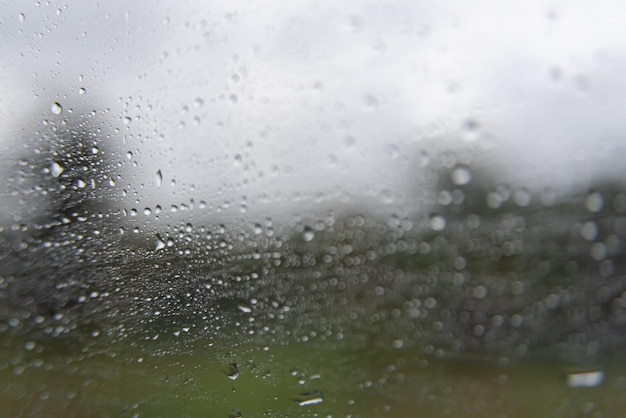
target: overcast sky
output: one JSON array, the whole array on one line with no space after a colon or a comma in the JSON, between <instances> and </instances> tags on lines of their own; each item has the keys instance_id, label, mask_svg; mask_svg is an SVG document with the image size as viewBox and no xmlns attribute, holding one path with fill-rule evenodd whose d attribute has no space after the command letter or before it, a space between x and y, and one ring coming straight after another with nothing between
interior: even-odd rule
<instances>
[{"instance_id":1,"label":"overcast sky","mask_svg":"<svg viewBox=\"0 0 626 418\"><path fill-rule=\"evenodd\" d=\"M506 181L530 186L583 184L595 176L621 173L625 148L626 120L621 113L626 107L626 5L618 1L490 1L298 2L279 0L258 2L225 0L209 2L71 2L60 5L30 2L4 2L0 7L0 54L0 127L5 145L19 140L26 115L47 111L55 100L67 107L93 107L109 118L112 129L120 129L115 146L132 153L125 183L140 190L133 204L148 206L205 200L213 209L224 204L253 211L267 202L349 200L351 196L367 196L388 204L402 204L407 174L419 170L415 155L470 148L507 173ZM164 182L157 187L156 172L160 169Z\"/></svg>"}]
</instances>

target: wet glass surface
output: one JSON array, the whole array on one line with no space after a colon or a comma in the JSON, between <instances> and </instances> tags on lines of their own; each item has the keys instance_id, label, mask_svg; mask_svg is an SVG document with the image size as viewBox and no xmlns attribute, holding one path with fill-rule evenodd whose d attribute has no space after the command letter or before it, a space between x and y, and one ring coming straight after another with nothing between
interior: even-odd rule
<instances>
[{"instance_id":1,"label":"wet glass surface","mask_svg":"<svg viewBox=\"0 0 626 418\"><path fill-rule=\"evenodd\" d=\"M1 9L0 120L2 152L0 197L0 416L253 416L608 417L624 415L626 326L626 183L624 179L621 77L623 48L617 39L626 9L617 4L531 2L511 8L487 1L472 9L463 2L376 2L358 5L317 2L297 5L276 0L262 5L234 2L151 5L141 2L4 4Z\"/></svg>"}]
</instances>

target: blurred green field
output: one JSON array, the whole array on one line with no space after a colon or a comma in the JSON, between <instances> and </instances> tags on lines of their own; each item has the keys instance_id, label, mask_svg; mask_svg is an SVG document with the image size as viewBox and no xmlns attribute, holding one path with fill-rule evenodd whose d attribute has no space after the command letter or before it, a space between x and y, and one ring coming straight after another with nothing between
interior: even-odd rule
<instances>
[{"instance_id":1,"label":"blurred green field","mask_svg":"<svg viewBox=\"0 0 626 418\"><path fill-rule=\"evenodd\" d=\"M121 416L130 417L221 417L238 416L237 411L244 417L357 417L412 416L447 417L516 417L541 416L564 417L616 417L626 415L626 367L620 358L607 358L588 371L601 371L605 377L599 386L574 388L567 385L568 364L530 359L506 365L494 359L468 360L440 360L390 345L388 350L360 350L336 349L335 344L322 341L292 343L288 337L261 345L231 329L211 344L184 333L147 341L110 344L105 336L92 337L79 343L55 339L32 341L23 337L3 338L0 350L0 416L93 417ZM312 392L311 399L323 394L323 402L302 406L298 404L298 396ZM229 376L232 362L237 364L238 375L234 381Z\"/></svg>"}]
</instances>

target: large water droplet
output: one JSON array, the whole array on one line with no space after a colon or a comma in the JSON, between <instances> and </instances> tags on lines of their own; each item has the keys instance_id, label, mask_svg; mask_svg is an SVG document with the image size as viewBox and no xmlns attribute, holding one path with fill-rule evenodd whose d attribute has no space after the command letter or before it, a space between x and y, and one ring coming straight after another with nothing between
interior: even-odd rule
<instances>
[{"instance_id":1,"label":"large water droplet","mask_svg":"<svg viewBox=\"0 0 626 418\"><path fill-rule=\"evenodd\" d=\"M62 166L55 162L53 162L50 167L50 172L53 177L57 178L63 173L64 169Z\"/></svg>"},{"instance_id":2,"label":"large water droplet","mask_svg":"<svg viewBox=\"0 0 626 418\"><path fill-rule=\"evenodd\" d=\"M570 387L594 387L599 386L602 382L604 378L604 373L600 371L588 371L586 372L576 372L567 374L567 385Z\"/></svg>"},{"instance_id":3,"label":"large water droplet","mask_svg":"<svg viewBox=\"0 0 626 418\"><path fill-rule=\"evenodd\" d=\"M318 404L324 402L324 396L322 392L318 391L313 391L309 392L300 393L292 399L297 402L301 406L305 406Z\"/></svg>"},{"instance_id":4,"label":"large water droplet","mask_svg":"<svg viewBox=\"0 0 626 418\"><path fill-rule=\"evenodd\" d=\"M53 114L58 115L59 115L63 112L63 108L61 104L57 102L55 102L51 105L50 109Z\"/></svg>"},{"instance_id":5,"label":"large water droplet","mask_svg":"<svg viewBox=\"0 0 626 418\"><path fill-rule=\"evenodd\" d=\"M163 249L167 246L166 245L162 238L158 235L157 234L155 246L155 251L158 251Z\"/></svg>"},{"instance_id":6,"label":"large water droplet","mask_svg":"<svg viewBox=\"0 0 626 418\"><path fill-rule=\"evenodd\" d=\"M239 375L239 371L238 366L236 363L229 363L224 370L224 372L229 379L233 381L237 379Z\"/></svg>"}]
</instances>

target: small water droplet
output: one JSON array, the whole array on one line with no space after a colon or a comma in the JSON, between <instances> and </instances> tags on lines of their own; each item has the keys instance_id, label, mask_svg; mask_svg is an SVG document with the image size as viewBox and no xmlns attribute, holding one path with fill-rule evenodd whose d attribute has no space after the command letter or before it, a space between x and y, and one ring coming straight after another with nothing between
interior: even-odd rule
<instances>
[{"instance_id":1,"label":"small water droplet","mask_svg":"<svg viewBox=\"0 0 626 418\"><path fill-rule=\"evenodd\" d=\"M53 114L58 115L59 115L63 112L63 108L61 104L57 102L55 102L51 105L50 109Z\"/></svg>"},{"instance_id":2,"label":"small water droplet","mask_svg":"<svg viewBox=\"0 0 626 418\"><path fill-rule=\"evenodd\" d=\"M305 227L303 233L302 237L305 242L311 242L315 237L315 233L312 228L308 227Z\"/></svg>"},{"instance_id":3,"label":"small water droplet","mask_svg":"<svg viewBox=\"0 0 626 418\"><path fill-rule=\"evenodd\" d=\"M24 13L20 13L19 16L19 20L22 24L24 22L26 18Z\"/></svg>"},{"instance_id":4,"label":"small water droplet","mask_svg":"<svg viewBox=\"0 0 626 418\"><path fill-rule=\"evenodd\" d=\"M145 208L143 212L144 214L144 215L148 216L151 215L152 211L150 208Z\"/></svg>"},{"instance_id":5,"label":"small water droplet","mask_svg":"<svg viewBox=\"0 0 626 418\"><path fill-rule=\"evenodd\" d=\"M238 366L236 363L229 363L224 370L224 372L229 379L233 381L237 379L239 375L239 371Z\"/></svg>"},{"instance_id":6,"label":"small water droplet","mask_svg":"<svg viewBox=\"0 0 626 418\"><path fill-rule=\"evenodd\" d=\"M603 209L604 205L604 198L600 193L596 192L592 192L587 198L585 202L585 207L591 212L595 213L599 212Z\"/></svg>"},{"instance_id":7,"label":"small water droplet","mask_svg":"<svg viewBox=\"0 0 626 418\"><path fill-rule=\"evenodd\" d=\"M580 231L580 233L583 238L588 241L593 241L597 238L598 232L598 228L596 223L594 222L586 222L582 227Z\"/></svg>"},{"instance_id":8,"label":"small water droplet","mask_svg":"<svg viewBox=\"0 0 626 418\"><path fill-rule=\"evenodd\" d=\"M241 154L235 154L234 157L234 165L237 167L241 166L243 162L243 158Z\"/></svg>"},{"instance_id":9,"label":"small water droplet","mask_svg":"<svg viewBox=\"0 0 626 418\"><path fill-rule=\"evenodd\" d=\"M469 142L473 142L480 137L480 124L476 120L472 119L467 119L463 124L463 135L465 140Z\"/></svg>"},{"instance_id":10,"label":"small water droplet","mask_svg":"<svg viewBox=\"0 0 626 418\"><path fill-rule=\"evenodd\" d=\"M124 117L122 121L124 125L128 126L132 122L132 118L130 117Z\"/></svg>"},{"instance_id":11,"label":"small water droplet","mask_svg":"<svg viewBox=\"0 0 626 418\"><path fill-rule=\"evenodd\" d=\"M529 190L523 187L515 191L515 192L513 196L513 200L515 204L521 207L525 207L529 205L531 202L532 198L531 194Z\"/></svg>"},{"instance_id":12,"label":"small water droplet","mask_svg":"<svg viewBox=\"0 0 626 418\"><path fill-rule=\"evenodd\" d=\"M87 186L87 184L84 180L80 179L79 178L76 182L76 186L81 189Z\"/></svg>"},{"instance_id":13,"label":"small water droplet","mask_svg":"<svg viewBox=\"0 0 626 418\"><path fill-rule=\"evenodd\" d=\"M346 26L349 31L353 33L357 33L361 32L364 28L365 24L363 19L359 16L353 15L347 17L346 22Z\"/></svg>"},{"instance_id":14,"label":"small water droplet","mask_svg":"<svg viewBox=\"0 0 626 418\"><path fill-rule=\"evenodd\" d=\"M452 181L456 186L466 185L470 183L472 179L472 172L468 167L464 166L456 166L452 171L450 175Z\"/></svg>"},{"instance_id":15,"label":"small water droplet","mask_svg":"<svg viewBox=\"0 0 626 418\"><path fill-rule=\"evenodd\" d=\"M163 175L161 170L158 170L155 178L157 187L160 187L162 184L163 179Z\"/></svg>"},{"instance_id":16,"label":"small water droplet","mask_svg":"<svg viewBox=\"0 0 626 418\"><path fill-rule=\"evenodd\" d=\"M80 88L79 89L79 94L82 95L86 94L86 89L82 87Z\"/></svg>"},{"instance_id":17,"label":"small water droplet","mask_svg":"<svg viewBox=\"0 0 626 418\"><path fill-rule=\"evenodd\" d=\"M292 399L297 402L299 406L306 406L318 404L324 402L324 396L322 392L318 391L313 391L309 392L300 393Z\"/></svg>"},{"instance_id":18,"label":"small water droplet","mask_svg":"<svg viewBox=\"0 0 626 418\"><path fill-rule=\"evenodd\" d=\"M374 111L378 110L379 106L379 102L378 98L372 95L366 95L363 100L365 105L366 109L370 111Z\"/></svg>"},{"instance_id":19,"label":"small water droplet","mask_svg":"<svg viewBox=\"0 0 626 418\"><path fill-rule=\"evenodd\" d=\"M204 101L203 99L198 97L198 98L195 99L194 103L194 107L199 108L203 106L204 105Z\"/></svg>"},{"instance_id":20,"label":"small water droplet","mask_svg":"<svg viewBox=\"0 0 626 418\"><path fill-rule=\"evenodd\" d=\"M445 228L446 224L446 220L443 216L439 215L432 215L430 221L430 226L432 230L437 231L441 231Z\"/></svg>"}]
</instances>

